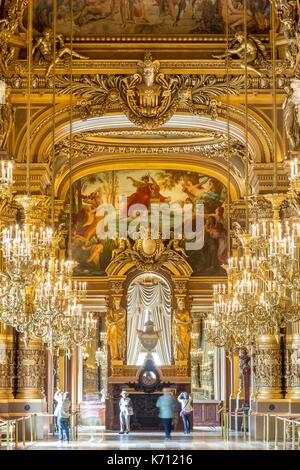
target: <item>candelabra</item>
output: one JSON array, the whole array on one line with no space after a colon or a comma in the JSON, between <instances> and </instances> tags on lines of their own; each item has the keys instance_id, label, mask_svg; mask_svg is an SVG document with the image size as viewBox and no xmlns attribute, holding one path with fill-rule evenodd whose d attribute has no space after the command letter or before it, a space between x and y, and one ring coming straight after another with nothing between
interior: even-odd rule
<instances>
[{"instance_id":1,"label":"candelabra","mask_svg":"<svg viewBox=\"0 0 300 470\"><path fill-rule=\"evenodd\" d=\"M107 336L105 332L101 332L100 335L100 342L101 346L99 347L98 348L95 354L95 360L98 367L99 367L102 365L106 365L107 357Z\"/></svg>"},{"instance_id":2,"label":"candelabra","mask_svg":"<svg viewBox=\"0 0 300 470\"><path fill-rule=\"evenodd\" d=\"M65 342L65 335L69 338L70 330L73 326L74 320L70 314L70 310L77 315L82 315L79 311L79 302L83 299L86 293L86 283L78 283L72 281L72 275L75 263L71 261L58 261L53 257L48 260L44 260L42 264L42 279L35 291L34 302L34 311L32 319L33 326L32 333L35 336L41 337L50 349L58 347ZM76 304L77 308L72 309Z\"/></svg>"},{"instance_id":3,"label":"candelabra","mask_svg":"<svg viewBox=\"0 0 300 470\"><path fill-rule=\"evenodd\" d=\"M300 194L300 176L298 164L298 160L299 159L295 158L291 161L291 166L290 183L290 187L291 193L296 195L299 196Z\"/></svg>"},{"instance_id":4,"label":"candelabra","mask_svg":"<svg viewBox=\"0 0 300 470\"><path fill-rule=\"evenodd\" d=\"M9 160L1 160L0 165L0 187L1 197L11 197L12 193L13 181L13 162Z\"/></svg>"},{"instance_id":5,"label":"candelabra","mask_svg":"<svg viewBox=\"0 0 300 470\"><path fill-rule=\"evenodd\" d=\"M38 232L36 229L25 224L24 230L17 226L3 229L2 236L1 247L3 259L3 270L6 274L8 280L7 295L1 299L1 306L0 317L1 321L10 324L22 333L28 332L31 328L31 317L33 310L32 300L34 295L34 290L42 272L42 266L43 260L47 257L51 247L52 239L52 233L51 229L42 229Z\"/></svg>"}]
</instances>

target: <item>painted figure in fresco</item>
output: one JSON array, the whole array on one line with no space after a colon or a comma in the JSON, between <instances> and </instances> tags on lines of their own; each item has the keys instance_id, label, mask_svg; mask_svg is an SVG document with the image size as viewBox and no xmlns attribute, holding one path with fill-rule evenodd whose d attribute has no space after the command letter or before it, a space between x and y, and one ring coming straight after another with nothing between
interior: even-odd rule
<instances>
[{"instance_id":1,"label":"painted figure in fresco","mask_svg":"<svg viewBox=\"0 0 300 470\"><path fill-rule=\"evenodd\" d=\"M176 361L188 360L190 349L191 320L189 313L185 310L184 300L178 297L177 301L178 309L175 316L174 321L175 321L174 328L174 336L175 340L174 351L174 356Z\"/></svg>"},{"instance_id":2,"label":"painted figure in fresco","mask_svg":"<svg viewBox=\"0 0 300 470\"><path fill-rule=\"evenodd\" d=\"M151 202L151 199L158 199L160 203L166 201L167 198L160 193L160 187L153 177L149 174L141 177L141 180L138 180L130 176L127 176L127 179L131 180L133 186L137 188L136 191L127 198L127 212L132 204L143 204L148 208Z\"/></svg>"},{"instance_id":3,"label":"painted figure in fresco","mask_svg":"<svg viewBox=\"0 0 300 470\"><path fill-rule=\"evenodd\" d=\"M120 299L116 297L114 299L114 304L112 309L108 309L106 318L107 326L107 339L110 350L111 360L124 360L125 354L125 341L126 333L125 322L125 318L126 314L124 308L120 306Z\"/></svg>"},{"instance_id":4,"label":"painted figure in fresco","mask_svg":"<svg viewBox=\"0 0 300 470\"><path fill-rule=\"evenodd\" d=\"M75 220L77 223L78 229L74 238L81 241L86 245L90 242L92 238L96 236L96 232L98 223L104 218L104 215L98 216L96 214L97 208L103 203L101 192L97 190L88 195L82 195L82 200L85 204L83 208L75 215Z\"/></svg>"},{"instance_id":5,"label":"painted figure in fresco","mask_svg":"<svg viewBox=\"0 0 300 470\"><path fill-rule=\"evenodd\" d=\"M227 20L227 14L228 18L229 27L234 30L242 29L244 24L244 8L243 1L229 0L219 0L221 11L222 17L225 24ZM247 7L246 19L247 17L247 24L252 18L251 11Z\"/></svg>"},{"instance_id":6,"label":"painted figure in fresco","mask_svg":"<svg viewBox=\"0 0 300 470\"><path fill-rule=\"evenodd\" d=\"M216 209L215 222L212 227L209 228L209 233L212 239L217 240L218 245L217 250L217 265L221 265L226 263L227 259L227 233L224 227L223 218L224 210L225 209L221 206Z\"/></svg>"},{"instance_id":7,"label":"painted figure in fresco","mask_svg":"<svg viewBox=\"0 0 300 470\"><path fill-rule=\"evenodd\" d=\"M91 21L100 20L106 18L112 14L113 6L111 0L84 0L83 6L80 12L76 18L75 23L81 26L82 25Z\"/></svg>"},{"instance_id":8,"label":"painted figure in fresco","mask_svg":"<svg viewBox=\"0 0 300 470\"><path fill-rule=\"evenodd\" d=\"M203 179L199 183L194 184L190 181L184 182L182 186L182 190L186 193L193 203L203 203L204 207L205 213L213 214L215 212L216 208L220 206L222 202L221 199L223 188L223 184L213 178L208 177ZM208 182L209 182L208 188L203 186Z\"/></svg>"}]
</instances>

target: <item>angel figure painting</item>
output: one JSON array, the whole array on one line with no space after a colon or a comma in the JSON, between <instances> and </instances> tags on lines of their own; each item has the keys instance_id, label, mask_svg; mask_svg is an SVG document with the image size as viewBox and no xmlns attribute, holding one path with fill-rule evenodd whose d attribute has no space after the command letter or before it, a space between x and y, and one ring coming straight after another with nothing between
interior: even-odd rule
<instances>
[{"instance_id":1,"label":"angel figure painting","mask_svg":"<svg viewBox=\"0 0 300 470\"><path fill-rule=\"evenodd\" d=\"M245 13L243 0L72 0L73 14L70 13L70 0L57 0L57 32L69 36L71 29L71 19L74 34L80 36L118 36L122 35L131 36L143 34L157 35L225 34L227 21L231 33L243 30ZM268 33L270 25L270 0L248 0L246 15L248 32L252 34ZM36 32L41 33L52 25L52 0L34 0L34 23Z\"/></svg>"},{"instance_id":2,"label":"angel figure painting","mask_svg":"<svg viewBox=\"0 0 300 470\"><path fill-rule=\"evenodd\" d=\"M224 224L224 203L227 197L227 190L221 182L209 176L198 173L178 170L118 170L116 171L106 171L81 178L73 184L73 204L72 241L73 259L77 261L77 274L84 275L105 275L105 270L111 260L115 258L126 249L131 247L135 241L129 239L125 240L118 238L118 225L114 236L100 236L98 228L101 223L105 226L104 219L107 215L98 209L104 205L110 204L120 213L119 201L121 196L126 196L125 216L128 223L135 217L130 210L135 204L142 204L150 212L153 203L163 206L167 204L174 204L178 207L188 204L195 208L196 203L203 204L204 210L204 246L200 249L185 252L185 239L176 240L176 248L182 252L191 266L195 275L219 275L226 274L221 265L226 262L227 254L227 234ZM171 242L167 238L166 246Z\"/></svg>"}]
</instances>

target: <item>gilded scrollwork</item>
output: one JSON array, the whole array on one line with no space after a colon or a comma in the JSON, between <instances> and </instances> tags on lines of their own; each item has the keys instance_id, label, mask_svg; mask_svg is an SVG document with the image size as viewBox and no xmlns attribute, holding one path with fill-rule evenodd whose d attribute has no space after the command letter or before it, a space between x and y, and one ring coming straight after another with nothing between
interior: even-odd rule
<instances>
[{"instance_id":1,"label":"gilded scrollwork","mask_svg":"<svg viewBox=\"0 0 300 470\"><path fill-rule=\"evenodd\" d=\"M218 104L215 98L226 94L237 95L244 85L244 76L233 76L228 79L219 79L214 75L169 75L159 72L160 64L157 60L153 60L150 53L146 53L144 61L137 63L137 73L130 75L82 75L71 85L68 77L56 77L56 83L60 94L72 93L83 101L85 115L95 114L95 108L98 115L104 114L110 105L118 104L130 121L142 128L151 129L158 128L172 117L179 105L186 105L190 111L196 114L206 114L216 119L218 112Z\"/></svg>"},{"instance_id":2,"label":"gilded scrollwork","mask_svg":"<svg viewBox=\"0 0 300 470\"><path fill-rule=\"evenodd\" d=\"M107 272L109 273L113 270L115 266L126 263L134 263L137 269L145 271L158 271L164 263L172 263L187 264L184 249L175 242L175 245L169 241L163 240L160 235L157 239L147 237L137 238L133 244L128 239L126 242L127 249L123 249L123 244L121 252L114 257L107 268Z\"/></svg>"}]
</instances>

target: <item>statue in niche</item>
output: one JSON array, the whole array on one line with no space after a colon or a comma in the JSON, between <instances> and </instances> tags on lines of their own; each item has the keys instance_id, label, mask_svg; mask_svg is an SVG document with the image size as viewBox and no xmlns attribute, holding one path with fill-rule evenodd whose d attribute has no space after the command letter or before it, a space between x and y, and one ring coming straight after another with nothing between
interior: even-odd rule
<instances>
[{"instance_id":1,"label":"statue in niche","mask_svg":"<svg viewBox=\"0 0 300 470\"><path fill-rule=\"evenodd\" d=\"M113 301L113 309L108 309L106 318L107 330L107 341L110 349L111 359L120 361L124 360L125 354L125 347L126 345L125 340L126 334L125 321L126 313L124 308L120 304L121 300L119 297L115 297Z\"/></svg>"},{"instance_id":2,"label":"statue in niche","mask_svg":"<svg viewBox=\"0 0 300 470\"><path fill-rule=\"evenodd\" d=\"M44 31L42 36L38 38L32 49L32 55L34 56L39 53L39 63L41 60L50 63L46 72L46 76L47 78L54 66L62 60L66 59L67 57L71 58L82 59L88 59L88 57L82 55L73 50L66 46L63 34L56 34L55 40L56 56L55 62L53 60L53 32L50 28L46 28Z\"/></svg>"},{"instance_id":3,"label":"statue in niche","mask_svg":"<svg viewBox=\"0 0 300 470\"><path fill-rule=\"evenodd\" d=\"M293 88L289 86L290 87L285 87L286 97L283 104L284 125L287 138L289 145L289 149L293 151L300 149L300 105L295 102L295 97Z\"/></svg>"},{"instance_id":4,"label":"statue in niche","mask_svg":"<svg viewBox=\"0 0 300 470\"><path fill-rule=\"evenodd\" d=\"M188 360L190 351L190 345L191 323L190 313L186 311L184 299L178 297L177 301L178 309L175 316L174 321L174 356L176 361L183 361Z\"/></svg>"}]
</instances>

